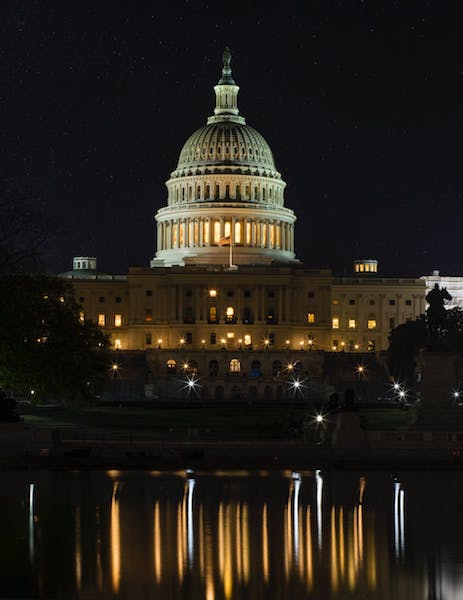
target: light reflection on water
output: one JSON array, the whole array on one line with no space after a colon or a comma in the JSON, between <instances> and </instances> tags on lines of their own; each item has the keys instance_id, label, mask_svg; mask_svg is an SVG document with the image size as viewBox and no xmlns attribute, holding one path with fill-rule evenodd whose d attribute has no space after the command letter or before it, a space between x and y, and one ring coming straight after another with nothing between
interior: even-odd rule
<instances>
[{"instance_id":1,"label":"light reflection on water","mask_svg":"<svg viewBox=\"0 0 463 600\"><path fill-rule=\"evenodd\" d=\"M404 473L393 478L389 473L315 472L294 473L202 472L109 472L7 472L2 474L0 525L3 539L0 551L0 597L94 598L239 600L243 598L359 598L423 600L452 600L463 597L463 543L458 532L463 520L461 473Z\"/></svg>"}]
</instances>

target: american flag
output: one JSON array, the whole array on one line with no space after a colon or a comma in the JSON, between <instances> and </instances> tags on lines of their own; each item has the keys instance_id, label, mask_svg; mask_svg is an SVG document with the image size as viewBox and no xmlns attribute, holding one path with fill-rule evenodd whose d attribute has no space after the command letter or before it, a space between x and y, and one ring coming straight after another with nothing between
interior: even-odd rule
<instances>
[{"instance_id":1,"label":"american flag","mask_svg":"<svg viewBox=\"0 0 463 600\"><path fill-rule=\"evenodd\" d=\"M219 240L219 245L222 246L229 246L230 244L230 235L225 237L224 237Z\"/></svg>"}]
</instances>

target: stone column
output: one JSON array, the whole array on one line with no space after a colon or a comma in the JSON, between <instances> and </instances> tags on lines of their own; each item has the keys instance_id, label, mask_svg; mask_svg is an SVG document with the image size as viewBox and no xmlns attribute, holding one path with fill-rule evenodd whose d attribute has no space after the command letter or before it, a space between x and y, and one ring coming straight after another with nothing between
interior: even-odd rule
<instances>
[{"instance_id":1,"label":"stone column","mask_svg":"<svg viewBox=\"0 0 463 600\"><path fill-rule=\"evenodd\" d=\"M199 239L198 241L199 247L202 247L204 243L204 229L205 223L204 219L200 218L199 221Z\"/></svg>"}]
</instances>

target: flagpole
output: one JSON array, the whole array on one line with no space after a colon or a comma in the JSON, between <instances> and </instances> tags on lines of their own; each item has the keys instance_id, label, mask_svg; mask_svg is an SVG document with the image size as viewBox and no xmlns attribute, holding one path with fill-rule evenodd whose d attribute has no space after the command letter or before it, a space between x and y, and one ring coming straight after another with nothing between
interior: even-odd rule
<instances>
[{"instance_id":1,"label":"flagpole","mask_svg":"<svg viewBox=\"0 0 463 600\"><path fill-rule=\"evenodd\" d=\"M233 264L232 259L232 253L233 243L232 232L230 232L230 239L229 252L229 256L230 268L231 268Z\"/></svg>"}]
</instances>

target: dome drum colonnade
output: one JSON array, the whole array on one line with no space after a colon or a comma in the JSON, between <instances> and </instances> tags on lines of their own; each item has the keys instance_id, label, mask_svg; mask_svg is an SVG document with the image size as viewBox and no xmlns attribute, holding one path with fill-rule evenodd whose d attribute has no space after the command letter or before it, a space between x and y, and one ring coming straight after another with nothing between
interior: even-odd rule
<instances>
[{"instance_id":1,"label":"dome drum colonnade","mask_svg":"<svg viewBox=\"0 0 463 600\"><path fill-rule=\"evenodd\" d=\"M234 249L233 260L236 264L248 264L297 263L294 253L294 223L296 218L292 210L285 207L283 195L285 184L275 167L271 150L262 136L247 124L238 111L237 98L239 88L232 79L230 65L231 56L228 48L224 53L222 76L215 88L216 104L213 116L209 117L206 125L191 135L182 149L177 167L166 184L168 189L168 205L157 212L157 253L150 266L168 266L190 264L223 264L227 262L227 254L220 246L231 243Z\"/></svg>"}]
</instances>

